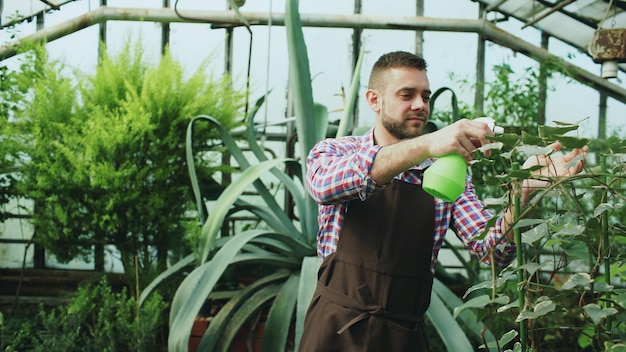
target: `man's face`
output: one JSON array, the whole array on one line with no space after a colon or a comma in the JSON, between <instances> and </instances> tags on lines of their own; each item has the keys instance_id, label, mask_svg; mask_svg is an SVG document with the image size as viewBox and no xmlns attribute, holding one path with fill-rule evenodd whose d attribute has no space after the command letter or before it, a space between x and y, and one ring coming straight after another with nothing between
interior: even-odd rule
<instances>
[{"instance_id":1,"label":"man's face","mask_svg":"<svg viewBox=\"0 0 626 352\"><path fill-rule=\"evenodd\" d=\"M389 135L393 138L399 140L416 137L423 133L430 114L430 108L429 101L431 93L429 86L429 82L425 71L408 68L394 68L385 73L386 85L379 97L380 109L379 113L382 125Z\"/></svg>"}]
</instances>

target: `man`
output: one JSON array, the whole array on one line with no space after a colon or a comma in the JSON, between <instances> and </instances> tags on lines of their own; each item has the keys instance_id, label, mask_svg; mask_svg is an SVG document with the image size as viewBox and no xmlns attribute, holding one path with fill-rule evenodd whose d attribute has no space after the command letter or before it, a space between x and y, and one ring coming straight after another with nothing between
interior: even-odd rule
<instances>
[{"instance_id":1,"label":"man","mask_svg":"<svg viewBox=\"0 0 626 352\"><path fill-rule=\"evenodd\" d=\"M300 351L427 351L428 343L424 331L423 316L429 304L437 256L447 230L451 229L471 251L484 260L489 260L489 251L494 247L494 259L497 265L504 266L511 262L515 254L512 231L508 231L513 219L511 210L498 220L484 240L474 240L492 216L478 199L469 176L463 194L452 203L447 203L426 193L421 186L423 172L436 157L456 152L467 161L472 160L475 149L488 143L486 136L494 135L485 123L463 119L430 134L423 134L430 113L429 102L431 93L424 58L405 52L392 52L379 57L372 70L365 98L376 115L375 127L364 135L320 141L308 155L307 190L319 204L318 254L323 260L319 273L319 281L306 317L303 335L300 344ZM531 159L523 166L528 167L540 163L547 166L535 172L553 176L579 173L583 167L582 159L569 169L567 164L586 150L575 150L565 155ZM540 181L528 180L524 191L523 202L527 202L531 191L542 185ZM559 151L562 145L555 143L550 147Z\"/></svg>"}]
</instances>

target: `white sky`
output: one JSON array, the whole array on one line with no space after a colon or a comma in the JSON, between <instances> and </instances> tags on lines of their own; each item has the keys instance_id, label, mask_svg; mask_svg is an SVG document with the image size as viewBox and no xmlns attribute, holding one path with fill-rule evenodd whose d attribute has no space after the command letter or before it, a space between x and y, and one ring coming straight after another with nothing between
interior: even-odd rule
<instances>
[{"instance_id":1,"label":"white sky","mask_svg":"<svg viewBox=\"0 0 626 352\"><path fill-rule=\"evenodd\" d=\"M349 88L351 76L350 57L352 31L348 29L304 28L308 48L315 100L333 109L341 108L340 87ZM273 90L261 118L273 121L283 119L286 107L287 59L285 32L283 26L253 26L253 47L251 77L253 91L251 102L261 96L267 87ZM450 76L474 81L477 35L472 33L426 32L424 36L424 55L429 65L429 77L433 91L442 86L448 86L454 89L463 101L473 104L473 93L459 86ZM549 85L558 89L549 93L547 104L547 124L555 120L573 122L589 116L579 132L586 137L596 137L599 96L594 90L575 81L558 77L550 80ZM170 40L172 52L176 58L192 71L211 54L214 58L211 68L217 75L222 73L224 55L223 30L210 28L208 24L172 24ZM93 70L96 62L98 35L98 26L94 26L49 43L51 57L59 58L84 71ZM366 85L370 67L383 52L394 50L414 51L414 35L412 31L388 30L364 30L363 37L366 53L364 60L361 85ZM148 55L156 61L160 51L160 23L109 22L107 29L107 42L111 51L119 50L127 37L142 37ZM425 0L425 13L426 17L477 19L479 5L469 0ZM519 73L537 63L521 54L488 42L486 56L486 73L489 80L493 65L508 63ZM367 15L394 16L409 16L415 13L414 3L410 1L393 1L363 0L363 13ZM244 27L235 30L234 74L238 83L243 87L247 70L250 36ZM354 1L318 0L300 0L300 13L352 14ZM61 11L53 11L45 17L46 28L100 7L99 0L80 0L63 6ZM593 63L589 57L552 38L550 44L551 51L562 56L573 55L569 61L593 73L600 73L600 65ZM242 8L242 12L284 13L285 0L248 0ZM507 22L499 22L498 26L536 45L540 43L540 32L532 28L521 29L523 24L512 19ZM620 129L626 108L624 104L608 98L608 133ZM179 0L179 9L214 10L226 10L226 0ZM162 0L108 0L108 7L160 8ZM361 124L372 124L373 116L361 99L360 110ZM35 31L35 23L27 23L17 27L20 37ZM5 17L12 2L39 4L38 0L5 0ZM0 43L10 42L8 30L0 30ZM340 118L341 112L330 115L331 120ZM11 64L17 62L17 57L5 61Z\"/></svg>"}]
</instances>

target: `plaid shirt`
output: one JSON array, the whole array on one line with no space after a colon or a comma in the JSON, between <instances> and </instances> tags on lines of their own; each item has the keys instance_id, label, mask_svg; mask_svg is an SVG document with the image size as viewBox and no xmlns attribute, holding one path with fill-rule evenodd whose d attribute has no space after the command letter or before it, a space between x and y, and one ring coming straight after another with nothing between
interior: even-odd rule
<instances>
[{"instance_id":1,"label":"plaid shirt","mask_svg":"<svg viewBox=\"0 0 626 352\"><path fill-rule=\"evenodd\" d=\"M362 136L351 136L338 139L326 139L316 144L307 157L307 169L306 188L319 205L318 230L318 254L322 259L335 251L339 240L348 202L357 198L364 200L377 191L385 188L388 184L379 184L371 178L370 171L374 159L381 147L373 143L373 128ZM436 268L436 260L447 230L451 229L469 250L485 262L489 262L489 250L495 245L494 259L498 266L507 266L515 257L515 245L502 238L501 226L502 218L497 219L494 227L490 229L488 234L483 240L474 240L482 231L493 214L486 210L476 195L470 176L468 176L464 193L453 203L448 203L435 197L435 235L431 267L433 274ZM395 179L414 184L421 184L424 169L432 164L433 159L429 159L396 176Z\"/></svg>"}]
</instances>

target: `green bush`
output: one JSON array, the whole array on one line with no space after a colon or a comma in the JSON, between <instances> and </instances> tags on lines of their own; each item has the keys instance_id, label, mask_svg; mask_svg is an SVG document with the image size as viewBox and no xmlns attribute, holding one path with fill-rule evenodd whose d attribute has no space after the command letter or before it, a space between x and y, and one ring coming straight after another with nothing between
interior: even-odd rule
<instances>
[{"instance_id":1,"label":"green bush","mask_svg":"<svg viewBox=\"0 0 626 352\"><path fill-rule=\"evenodd\" d=\"M29 317L27 313L6 321L3 331L2 351L30 351L62 352L82 351L80 352L157 351L164 345L164 330L166 306L159 294L153 294L139 309L135 298L128 295L125 288L115 293L105 276L97 282L83 284L68 304L51 309L46 309L40 304L38 311Z\"/></svg>"}]
</instances>

